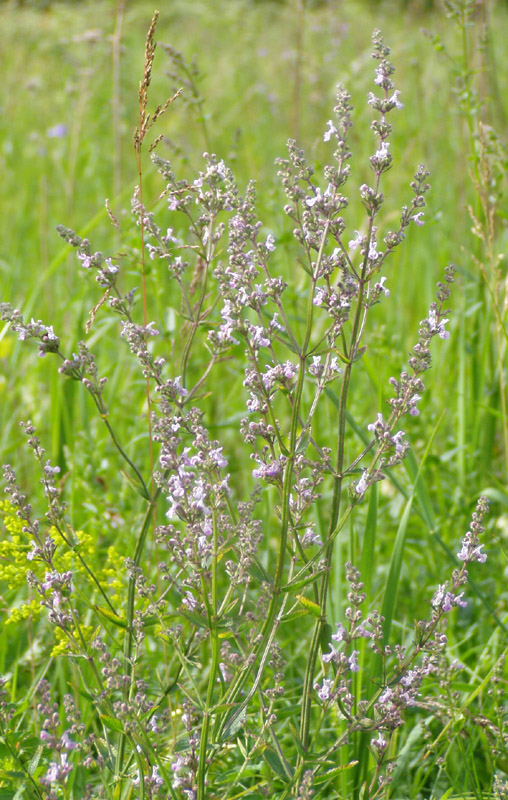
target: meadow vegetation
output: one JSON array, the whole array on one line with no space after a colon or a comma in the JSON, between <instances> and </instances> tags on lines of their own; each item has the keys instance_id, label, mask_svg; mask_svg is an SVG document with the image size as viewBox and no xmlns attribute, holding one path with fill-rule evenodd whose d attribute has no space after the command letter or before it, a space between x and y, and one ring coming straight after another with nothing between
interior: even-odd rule
<instances>
[{"instance_id":1,"label":"meadow vegetation","mask_svg":"<svg viewBox=\"0 0 508 800\"><path fill-rule=\"evenodd\" d=\"M233 0L174 0L157 16L149 2L98 2L3 3L0 12L5 41L0 124L3 234L0 244L0 449L6 491L0 502L0 677L0 800L19 798L217 798L508 799L507 640L508 435L506 374L507 60L508 8L486 0L400 3Z\"/></svg>"}]
</instances>

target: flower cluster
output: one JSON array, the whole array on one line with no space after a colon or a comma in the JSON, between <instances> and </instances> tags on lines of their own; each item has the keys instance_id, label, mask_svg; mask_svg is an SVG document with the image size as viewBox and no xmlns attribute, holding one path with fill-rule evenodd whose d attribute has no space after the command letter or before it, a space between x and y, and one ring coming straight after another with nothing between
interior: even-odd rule
<instances>
[{"instance_id":1,"label":"flower cluster","mask_svg":"<svg viewBox=\"0 0 508 800\"><path fill-rule=\"evenodd\" d=\"M54 333L53 326L44 325L40 320L36 321L32 318L30 323L25 323L22 315L20 311L14 308L8 303L0 303L0 319L9 322L12 330L18 333L18 337L19 341L24 341L32 338L39 340L38 349L38 353L39 357L43 357L48 353L59 353L60 338Z\"/></svg>"}]
</instances>

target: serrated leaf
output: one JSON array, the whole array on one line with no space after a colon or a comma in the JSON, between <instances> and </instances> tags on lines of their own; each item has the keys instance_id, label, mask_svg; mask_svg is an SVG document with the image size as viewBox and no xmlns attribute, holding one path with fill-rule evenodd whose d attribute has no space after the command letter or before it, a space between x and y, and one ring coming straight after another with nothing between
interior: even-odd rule
<instances>
[{"instance_id":1,"label":"serrated leaf","mask_svg":"<svg viewBox=\"0 0 508 800\"><path fill-rule=\"evenodd\" d=\"M268 747L266 747L262 754L264 759L270 768L280 776L284 778L288 778L286 771L282 762L279 756L275 751Z\"/></svg>"},{"instance_id":2,"label":"serrated leaf","mask_svg":"<svg viewBox=\"0 0 508 800\"><path fill-rule=\"evenodd\" d=\"M247 715L247 708L243 707L240 712L234 712L231 716L231 721L227 723L225 727L221 737L221 741L223 741L236 735L236 734L243 726L245 722Z\"/></svg>"},{"instance_id":3,"label":"serrated leaf","mask_svg":"<svg viewBox=\"0 0 508 800\"><path fill-rule=\"evenodd\" d=\"M100 719L104 726L110 730L118 733L123 732L123 728L122 724L118 719L105 715L101 714Z\"/></svg>"},{"instance_id":4,"label":"serrated leaf","mask_svg":"<svg viewBox=\"0 0 508 800\"><path fill-rule=\"evenodd\" d=\"M310 439L310 435L306 432L301 438L298 444L296 449L296 453L299 454L303 453L307 449Z\"/></svg>"},{"instance_id":5,"label":"serrated leaf","mask_svg":"<svg viewBox=\"0 0 508 800\"><path fill-rule=\"evenodd\" d=\"M209 629L209 626L207 618L198 614L188 611L183 608L180 609L180 614L188 620L198 627L202 628Z\"/></svg>"},{"instance_id":6,"label":"serrated leaf","mask_svg":"<svg viewBox=\"0 0 508 800\"><path fill-rule=\"evenodd\" d=\"M43 746L39 745L34 755L30 761L28 765L27 771L32 777L38 765L43 752Z\"/></svg>"}]
</instances>

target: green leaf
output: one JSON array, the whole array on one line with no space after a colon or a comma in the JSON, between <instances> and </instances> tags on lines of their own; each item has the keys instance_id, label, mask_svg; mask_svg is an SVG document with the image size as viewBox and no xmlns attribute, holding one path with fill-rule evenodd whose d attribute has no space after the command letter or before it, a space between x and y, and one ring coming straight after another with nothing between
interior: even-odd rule
<instances>
[{"instance_id":1,"label":"green leaf","mask_svg":"<svg viewBox=\"0 0 508 800\"><path fill-rule=\"evenodd\" d=\"M25 796L26 780L25 782L19 786L19 787L15 794L16 795L11 796L12 800L22 800Z\"/></svg>"},{"instance_id":2,"label":"green leaf","mask_svg":"<svg viewBox=\"0 0 508 800\"><path fill-rule=\"evenodd\" d=\"M234 704L232 703L225 703L219 705L212 708L212 712L215 714L230 711L233 707L234 709Z\"/></svg>"},{"instance_id":3,"label":"green leaf","mask_svg":"<svg viewBox=\"0 0 508 800\"><path fill-rule=\"evenodd\" d=\"M302 595L296 595L296 599L311 613L314 617L319 618L321 617L321 607L309 599Z\"/></svg>"},{"instance_id":4,"label":"green leaf","mask_svg":"<svg viewBox=\"0 0 508 800\"><path fill-rule=\"evenodd\" d=\"M249 574L256 580L261 583L265 582L270 584L272 582L261 564L256 558L251 565L249 569Z\"/></svg>"},{"instance_id":5,"label":"green leaf","mask_svg":"<svg viewBox=\"0 0 508 800\"><path fill-rule=\"evenodd\" d=\"M149 502L151 501L151 497L147 492L145 488L136 478L131 475L125 470L121 469L120 471L123 476L132 488L144 499Z\"/></svg>"},{"instance_id":6,"label":"green leaf","mask_svg":"<svg viewBox=\"0 0 508 800\"><path fill-rule=\"evenodd\" d=\"M247 716L247 707L245 706L239 711L234 711L230 717L230 721L226 725L224 729L220 740L223 741L236 735L239 730L243 727Z\"/></svg>"},{"instance_id":7,"label":"green leaf","mask_svg":"<svg viewBox=\"0 0 508 800\"><path fill-rule=\"evenodd\" d=\"M94 604L94 608L96 612L100 615L117 626L126 629L127 625L125 618L123 618L115 614L109 609L105 607L98 606L97 604Z\"/></svg>"},{"instance_id":8,"label":"green leaf","mask_svg":"<svg viewBox=\"0 0 508 800\"><path fill-rule=\"evenodd\" d=\"M305 609L300 608L292 611L287 612L281 619L281 623L285 623L291 621L293 621L300 618L308 613Z\"/></svg>"},{"instance_id":9,"label":"green leaf","mask_svg":"<svg viewBox=\"0 0 508 800\"><path fill-rule=\"evenodd\" d=\"M195 613L185 610L182 608L178 610L180 610L180 614L191 622L198 627L202 628L209 629L208 621L205 617Z\"/></svg>"},{"instance_id":10,"label":"green leaf","mask_svg":"<svg viewBox=\"0 0 508 800\"><path fill-rule=\"evenodd\" d=\"M359 361L367 350L367 346L363 346L356 351L354 356L352 360L353 363Z\"/></svg>"},{"instance_id":11,"label":"green leaf","mask_svg":"<svg viewBox=\"0 0 508 800\"><path fill-rule=\"evenodd\" d=\"M310 436L307 432L302 435L302 436L297 446L296 451L297 454L300 454L306 451L307 448L310 440Z\"/></svg>"},{"instance_id":12,"label":"green leaf","mask_svg":"<svg viewBox=\"0 0 508 800\"><path fill-rule=\"evenodd\" d=\"M386 583L383 601L382 612L384 619L383 627L384 641L388 642L394 613L401 571L409 520L411 513L414 495L412 495L406 505L398 529L392 554L388 576Z\"/></svg>"},{"instance_id":13,"label":"green leaf","mask_svg":"<svg viewBox=\"0 0 508 800\"><path fill-rule=\"evenodd\" d=\"M30 761L28 765L27 771L32 777L38 765L43 752L43 746L39 745L34 755Z\"/></svg>"},{"instance_id":14,"label":"green leaf","mask_svg":"<svg viewBox=\"0 0 508 800\"><path fill-rule=\"evenodd\" d=\"M504 492L498 489L494 488L487 488L483 490L482 489L481 494L485 496L490 500L494 502L498 503L507 508L508 508L508 495Z\"/></svg>"},{"instance_id":15,"label":"green leaf","mask_svg":"<svg viewBox=\"0 0 508 800\"><path fill-rule=\"evenodd\" d=\"M319 576L323 574L326 570L322 570L312 574L306 578L301 579L293 581L281 588L281 592L287 592L299 589L315 581Z\"/></svg>"},{"instance_id":16,"label":"green leaf","mask_svg":"<svg viewBox=\"0 0 508 800\"><path fill-rule=\"evenodd\" d=\"M299 755L303 757L305 753L302 746L299 733L296 727L289 721L289 727L291 731L292 736Z\"/></svg>"},{"instance_id":17,"label":"green leaf","mask_svg":"<svg viewBox=\"0 0 508 800\"><path fill-rule=\"evenodd\" d=\"M120 733L123 732L123 727L121 722L117 719L106 715L100 714L100 719L104 726L110 730Z\"/></svg>"},{"instance_id":18,"label":"green leaf","mask_svg":"<svg viewBox=\"0 0 508 800\"><path fill-rule=\"evenodd\" d=\"M322 627L320 639L320 643L321 649L323 653L328 653L330 648L331 639L332 631L332 627L328 622Z\"/></svg>"},{"instance_id":19,"label":"green leaf","mask_svg":"<svg viewBox=\"0 0 508 800\"><path fill-rule=\"evenodd\" d=\"M353 767L357 765L358 761L353 761L349 763L332 769L324 773L317 775L314 779L314 784L318 785L332 779L345 770Z\"/></svg>"},{"instance_id":20,"label":"green leaf","mask_svg":"<svg viewBox=\"0 0 508 800\"><path fill-rule=\"evenodd\" d=\"M264 759L270 768L280 776L286 779L288 776L283 764L278 754L272 748L266 747L262 754Z\"/></svg>"}]
</instances>

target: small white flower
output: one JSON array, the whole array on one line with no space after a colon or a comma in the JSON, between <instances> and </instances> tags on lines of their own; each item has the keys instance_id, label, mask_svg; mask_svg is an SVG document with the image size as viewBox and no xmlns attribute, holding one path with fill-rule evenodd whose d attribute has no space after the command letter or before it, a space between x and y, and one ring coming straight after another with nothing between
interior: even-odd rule
<instances>
[{"instance_id":1,"label":"small white flower","mask_svg":"<svg viewBox=\"0 0 508 800\"><path fill-rule=\"evenodd\" d=\"M360 495L364 494L368 486L367 480L368 478L368 470L364 470L362 475L360 479L357 483L355 489L356 494Z\"/></svg>"},{"instance_id":2,"label":"small white flower","mask_svg":"<svg viewBox=\"0 0 508 800\"><path fill-rule=\"evenodd\" d=\"M404 107L403 105L398 99L400 92L399 90L395 90L393 94L389 99L389 103L394 105L394 107L398 109L402 109Z\"/></svg>"},{"instance_id":3,"label":"small white flower","mask_svg":"<svg viewBox=\"0 0 508 800\"><path fill-rule=\"evenodd\" d=\"M309 208L314 206L320 199L321 201L321 192L320 188L318 188L314 197L307 198L305 202L306 202L306 204Z\"/></svg>"},{"instance_id":4,"label":"small white flower","mask_svg":"<svg viewBox=\"0 0 508 800\"><path fill-rule=\"evenodd\" d=\"M272 252L275 250L275 240L273 235L269 234L267 237L265 244L265 247L267 251Z\"/></svg>"},{"instance_id":5,"label":"small white flower","mask_svg":"<svg viewBox=\"0 0 508 800\"><path fill-rule=\"evenodd\" d=\"M380 148L376 151L375 156L376 159L385 159L389 154L388 149L390 145L387 141L382 141L381 144Z\"/></svg>"},{"instance_id":6,"label":"small white flower","mask_svg":"<svg viewBox=\"0 0 508 800\"><path fill-rule=\"evenodd\" d=\"M389 297L390 293L389 289L385 287L386 276L380 277L380 281L375 284L375 289L379 291L383 291L386 297Z\"/></svg>"},{"instance_id":7,"label":"small white flower","mask_svg":"<svg viewBox=\"0 0 508 800\"><path fill-rule=\"evenodd\" d=\"M362 235L359 231L355 231L356 236L355 237L355 238L349 241L349 248L353 250L358 248L362 243L364 237Z\"/></svg>"},{"instance_id":8,"label":"small white flower","mask_svg":"<svg viewBox=\"0 0 508 800\"><path fill-rule=\"evenodd\" d=\"M328 129L324 134L322 139L326 142L331 140L332 135L337 133L337 130L332 120L327 121Z\"/></svg>"},{"instance_id":9,"label":"small white flower","mask_svg":"<svg viewBox=\"0 0 508 800\"><path fill-rule=\"evenodd\" d=\"M359 651L354 650L348 659L348 663L351 671L354 672L358 672L360 669L360 667L358 659Z\"/></svg>"}]
</instances>

